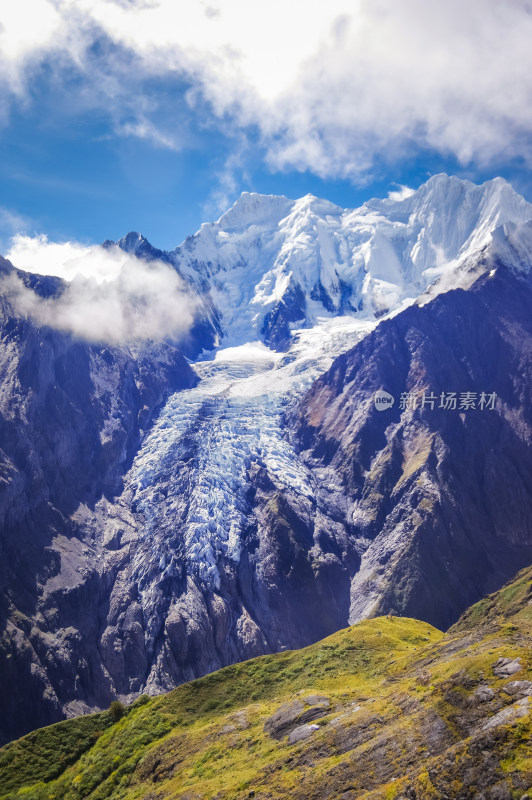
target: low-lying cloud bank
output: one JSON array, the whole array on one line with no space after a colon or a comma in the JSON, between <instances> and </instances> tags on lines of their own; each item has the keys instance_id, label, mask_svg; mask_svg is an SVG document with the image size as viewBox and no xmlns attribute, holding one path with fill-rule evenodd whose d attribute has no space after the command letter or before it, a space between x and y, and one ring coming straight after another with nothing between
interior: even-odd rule
<instances>
[{"instance_id":1,"label":"low-lying cloud bank","mask_svg":"<svg viewBox=\"0 0 532 800\"><path fill-rule=\"evenodd\" d=\"M16 272L5 275L0 282L0 291L7 296L17 313L31 318L36 324L51 326L91 341L122 345L143 340L179 339L184 336L193 323L197 300L173 268L161 262L147 262L125 253L115 246L109 248L89 247L69 242L61 244L49 243L45 237L29 237L17 236L7 257L17 267L29 272L60 277L65 281L62 290L57 296L43 298L28 287Z\"/></svg>"}]
</instances>

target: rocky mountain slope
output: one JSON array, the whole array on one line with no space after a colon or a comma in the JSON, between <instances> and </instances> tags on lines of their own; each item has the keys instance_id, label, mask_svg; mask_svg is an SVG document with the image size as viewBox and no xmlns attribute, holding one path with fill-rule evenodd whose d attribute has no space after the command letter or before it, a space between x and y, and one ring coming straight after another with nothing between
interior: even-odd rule
<instances>
[{"instance_id":1,"label":"rocky mountain slope","mask_svg":"<svg viewBox=\"0 0 532 800\"><path fill-rule=\"evenodd\" d=\"M438 798L504 800L527 797L532 789L530 745L532 734L532 568L526 569L500 591L470 608L445 636L426 623L391 615L363 621L303 650L262 657L220 670L155 699L141 697L131 706L65 722L36 731L0 750L1 800L79 800L115 800L167 798L171 800L274 800L325 800L329 798L383 800Z\"/></svg>"},{"instance_id":2,"label":"rocky mountain slope","mask_svg":"<svg viewBox=\"0 0 532 800\"><path fill-rule=\"evenodd\" d=\"M116 541L100 528L97 551L85 519L98 502L121 493L123 476L158 408L169 393L195 384L198 379L177 349L162 343L121 348L90 344L53 329L36 327L28 318L18 315L5 297L0 297L0 574L1 666L0 699L3 735L61 718L65 712L52 687L55 681L74 703L99 679L105 681L97 648L100 606L107 604L105 581L113 582L113 572L109 570L102 586L97 568L102 548L116 548ZM3 270L13 268L4 260Z\"/></svg>"},{"instance_id":3,"label":"rocky mountain slope","mask_svg":"<svg viewBox=\"0 0 532 800\"><path fill-rule=\"evenodd\" d=\"M141 258L172 264L200 296L190 340L180 345L195 361L191 367L169 341L114 347L77 340L50 328L39 327L3 298L0 354L3 485L0 584L3 635L0 641L0 669L9 679L1 690L0 738L4 741L47 722L108 706L115 697L129 703L143 691L153 695L240 660L312 643L367 615L398 611L447 628L467 605L501 584L532 557L530 421L531 323L531 207L500 179L481 186L437 175L409 199L373 201L355 211L345 211L311 197L300 201L244 195L219 222L206 225L171 254L158 251L134 233L118 245ZM475 407L438 409L441 393L475 394ZM404 407L399 398L425 390L436 397L435 408ZM25 275L26 284L42 294L62 291L54 278ZM394 406L378 413L373 397L382 388L395 396Z\"/></svg>"},{"instance_id":4,"label":"rocky mountain slope","mask_svg":"<svg viewBox=\"0 0 532 800\"><path fill-rule=\"evenodd\" d=\"M509 574L532 557L531 447L532 439L532 379L530 310L532 299L530 279L501 266L466 291L456 290L440 296L422 308L414 307L385 322L354 349L339 357L325 375L318 379L289 417L288 427L293 430L305 462L316 478L317 505L330 517L340 508L351 541L358 543L362 559L351 584L350 621L384 611L418 615L445 630L456 618L457 611L502 583ZM373 400L378 389L384 389L395 398L393 406L378 411Z\"/></svg>"}]
</instances>

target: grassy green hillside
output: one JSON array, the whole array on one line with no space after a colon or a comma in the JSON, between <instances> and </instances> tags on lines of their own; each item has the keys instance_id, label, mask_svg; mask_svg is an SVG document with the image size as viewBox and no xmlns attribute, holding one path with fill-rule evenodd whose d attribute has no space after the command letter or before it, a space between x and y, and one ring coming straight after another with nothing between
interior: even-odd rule
<instances>
[{"instance_id":1,"label":"grassy green hillside","mask_svg":"<svg viewBox=\"0 0 532 800\"><path fill-rule=\"evenodd\" d=\"M369 800L458 798L482 800L508 800L532 793L532 651L532 568L520 573L513 583L469 609L446 636L425 623L409 619L383 617L361 622L303 650L263 657L229 667L156 698L139 698L118 721L110 711L61 723L34 732L0 750L0 798L35 800L136 799L228 800L292 798L302 800L365 798Z\"/></svg>"}]
</instances>

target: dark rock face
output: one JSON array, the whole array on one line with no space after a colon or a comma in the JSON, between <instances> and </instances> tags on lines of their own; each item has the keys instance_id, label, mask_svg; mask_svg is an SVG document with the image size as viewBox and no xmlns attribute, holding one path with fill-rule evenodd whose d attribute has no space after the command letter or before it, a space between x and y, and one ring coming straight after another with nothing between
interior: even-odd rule
<instances>
[{"instance_id":1,"label":"dark rock face","mask_svg":"<svg viewBox=\"0 0 532 800\"><path fill-rule=\"evenodd\" d=\"M290 342L290 322L304 321L306 312L306 302L304 294L300 286L290 284L283 297L265 317L261 333L265 344L275 350L283 352L288 349Z\"/></svg>"},{"instance_id":2,"label":"dark rock face","mask_svg":"<svg viewBox=\"0 0 532 800\"><path fill-rule=\"evenodd\" d=\"M465 607L495 588L532 559L532 395L532 286L530 280L501 267L492 277L481 278L470 291L452 290L424 307L412 307L391 320L384 322L354 349L338 358L328 372L316 382L288 419L309 467L338 487L337 491L318 491L317 505L332 516L343 504L345 525L352 539L361 545L361 565L351 585L350 621L371 614L391 612L424 619L445 630ZM382 388L394 396L396 404L382 412L375 409L374 394ZM457 410L439 408L441 393L457 392ZM460 409L460 395L466 392L476 393L476 409ZM496 393L495 409L479 408L481 393ZM399 408L402 392L417 396L417 408ZM435 396L434 408L420 403L424 392Z\"/></svg>"},{"instance_id":3,"label":"dark rock face","mask_svg":"<svg viewBox=\"0 0 532 800\"><path fill-rule=\"evenodd\" d=\"M169 264L173 264L167 253L155 247L141 234L135 231L131 231L119 240L116 244L123 250L147 261L159 260ZM105 247L111 247L116 243L108 240L102 245Z\"/></svg>"},{"instance_id":4,"label":"dark rock face","mask_svg":"<svg viewBox=\"0 0 532 800\"><path fill-rule=\"evenodd\" d=\"M40 329L13 313L7 302L0 299L0 625L0 700L2 719L0 738L9 738L33 727L64 718L64 703L79 701L79 708L106 703L114 694L98 653L101 616L105 611L112 574L102 575L97 531L83 522L102 500L109 501L122 490L122 478L156 410L169 392L194 385L197 379L179 351L168 345L145 345L134 350L92 345L51 329Z\"/></svg>"}]
</instances>

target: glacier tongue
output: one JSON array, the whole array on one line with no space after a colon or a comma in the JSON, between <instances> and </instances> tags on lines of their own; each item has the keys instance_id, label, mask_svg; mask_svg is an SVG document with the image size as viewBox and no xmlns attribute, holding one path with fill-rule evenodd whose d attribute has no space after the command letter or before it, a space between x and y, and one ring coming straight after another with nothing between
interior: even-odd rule
<instances>
[{"instance_id":1,"label":"glacier tongue","mask_svg":"<svg viewBox=\"0 0 532 800\"><path fill-rule=\"evenodd\" d=\"M152 553L148 563L144 547L137 550L135 572L141 588L162 572L168 575L182 571L215 588L220 584L219 564L222 558L239 560L242 533L249 521L250 508L246 496L249 485L248 471L253 462L265 468L270 478L280 486L311 498L314 494L313 478L284 434L282 419L287 404L297 397L329 366L336 355L352 346L375 326L372 322L341 317L336 319L324 318L312 329L295 330L291 352L285 356L272 352L260 342L220 350L193 365L201 380L197 387L172 395L165 404L136 457L126 479L127 502L141 517L140 535Z\"/></svg>"},{"instance_id":2,"label":"glacier tongue","mask_svg":"<svg viewBox=\"0 0 532 800\"><path fill-rule=\"evenodd\" d=\"M127 487L134 507L144 518L143 538L153 540L153 552L161 570L173 561L172 548L185 558L188 573L218 588L220 584L218 562L221 557L238 560L240 556L240 535L246 524L249 507L245 496L248 485L247 473L252 462L257 461L267 469L271 478L299 493L312 495L309 474L282 433L285 382L280 381L276 388L271 376L274 365L272 360L238 361L233 358L226 361L215 360L197 363L196 368L202 379L197 388L175 394L169 398L135 460L127 480ZM164 539L171 533L172 547ZM269 381L261 382L266 373L270 374ZM145 571L139 563L137 573ZM265 390L268 382L273 390Z\"/></svg>"}]
</instances>

